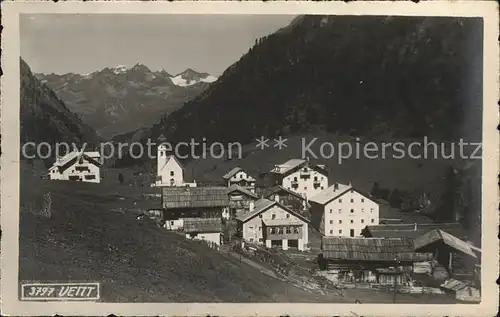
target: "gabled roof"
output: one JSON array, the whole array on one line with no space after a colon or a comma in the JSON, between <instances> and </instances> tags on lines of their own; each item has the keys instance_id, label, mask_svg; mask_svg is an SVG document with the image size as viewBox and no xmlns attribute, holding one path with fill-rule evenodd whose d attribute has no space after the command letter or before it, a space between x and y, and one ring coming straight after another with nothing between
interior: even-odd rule
<instances>
[{"instance_id":1,"label":"gabled roof","mask_svg":"<svg viewBox=\"0 0 500 317\"><path fill-rule=\"evenodd\" d=\"M394 262L398 261L409 262L414 262L427 261L432 259L432 253L415 253L412 241L408 239L403 240L397 239L361 238L333 237L323 237L321 249L322 249L324 258L331 260L366 261L375 261Z\"/></svg>"},{"instance_id":2,"label":"gabled roof","mask_svg":"<svg viewBox=\"0 0 500 317\"><path fill-rule=\"evenodd\" d=\"M248 212L242 213L236 216L236 219L243 222L246 222L263 212L274 206L277 206L283 209L305 222L309 224L309 221L301 215L277 202L264 198L262 198L255 202L253 210Z\"/></svg>"},{"instance_id":3,"label":"gabled roof","mask_svg":"<svg viewBox=\"0 0 500 317\"><path fill-rule=\"evenodd\" d=\"M243 170L243 169L239 167L235 167L232 169L224 175L223 174L223 179L229 180L227 179L229 179L238 173L238 172Z\"/></svg>"},{"instance_id":4,"label":"gabled roof","mask_svg":"<svg viewBox=\"0 0 500 317\"><path fill-rule=\"evenodd\" d=\"M256 199L260 198L258 196L245 188L238 185L233 185L229 187L227 192L230 194L236 191L240 192L252 198Z\"/></svg>"},{"instance_id":5,"label":"gabled roof","mask_svg":"<svg viewBox=\"0 0 500 317\"><path fill-rule=\"evenodd\" d=\"M191 208L214 207L224 207L229 205L229 198L227 194L227 187L162 187L162 202L163 208Z\"/></svg>"},{"instance_id":6,"label":"gabled roof","mask_svg":"<svg viewBox=\"0 0 500 317\"><path fill-rule=\"evenodd\" d=\"M265 198L269 198L272 195L281 191L283 191L298 198L298 199L305 200L305 197L304 197L298 193L291 190L289 190L284 187L280 185L277 185L270 188L264 190L263 194Z\"/></svg>"},{"instance_id":7,"label":"gabled roof","mask_svg":"<svg viewBox=\"0 0 500 317\"><path fill-rule=\"evenodd\" d=\"M68 153L64 156L56 159L56 161L53 165L49 170L56 168L61 172L68 168L81 157L85 158L89 162L99 167L103 165L97 160L100 158L100 153L95 151L93 152L89 152L73 151Z\"/></svg>"},{"instance_id":8,"label":"gabled roof","mask_svg":"<svg viewBox=\"0 0 500 317\"><path fill-rule=\"evenodd\" d=\"M352 186L338 183L335 184L331 186L330 186L308 200L315 202L319 204L326 204L336 199L345 193L352 188Z\"/></svg>"},{"instance_id":9,"label":"gabled roof","mask_svg":"<svg viewBox=\"0 0 500 317\"><path fill-rule=\"evenodd\" d=\"M328 174L325 169L324 165L316 165L309 161L301 159L291 159L286 162L282 164L276 165L270 172L284 176L289 174L303 167L303 166L307 166L312 169L316 171L321 173L326 176Z\"/></svg>"},{"instance_id":10,"label":"gabled roof","mask_svg":"<svg viewBox=\"0 0 500 317\"><path fill-rule=\"evenodd\" d=\"M415 251L427 251L435 249L436 244L445 245L452 249L468 255L474 258L477 258L471 247L468 243L457 238L450 234L443 231L439 229L435 229L424 234L414 239Z\"/></svg>"},{"instance_id":11,"label":"gabled roof","mask_svg":"<svg viewBox=\"0 0 500 317\"><path fill-rule=\"evenodd\" d=\"M463 227L458 223L437 223L415 224L383 224L370 226L366 226L362 234L369 237L388 238L416 238L426 233L435 229L440 229L456 237L463 238L467 236L467 233Z\"/></svg>"},{"instance_id":12,"label":"gabled roof","mask_svg":"<svg viewBox=\"0 0 500 317\"><path fill-rule=\"evenodd\" d=\"M170 161L170 160L174 160L181 168L183 171L184 169L184 167L174 155L169 155L166 160L164 165L161 167L159 171L163 170L165 167Z\"/></svg>"}]
</instances>

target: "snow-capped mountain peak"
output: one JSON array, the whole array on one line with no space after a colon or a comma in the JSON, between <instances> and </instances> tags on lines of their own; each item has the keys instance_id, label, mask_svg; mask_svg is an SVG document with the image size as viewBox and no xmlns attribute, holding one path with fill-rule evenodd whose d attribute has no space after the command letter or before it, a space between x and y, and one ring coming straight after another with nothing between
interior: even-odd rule
<instances>
[{"instance_id":1,"label":"snow-capped mountain peak","mask_svg":"<svg viewBox=\"0 0 500 317\"><path fill-rule=\"evenodd\" d=\"M118 74L123 73L127 71L127 67L124 65L119 65L113 68L112 69L115 74Z\"/></svg>"},{"instance_id":2,"label":"snow-capped mountain peak","mask_svg":"<svg viewBox=\"0 0 500 317\"><path fill-rule=\"evenodd\" d=\"M218 78L207 73L199 73L190 68L189 68L184 71L174 76L171 76L171 80L175 85L183 87L190 86L201 82L210 83L215 82Z\"/></svg>"}]
</instances>

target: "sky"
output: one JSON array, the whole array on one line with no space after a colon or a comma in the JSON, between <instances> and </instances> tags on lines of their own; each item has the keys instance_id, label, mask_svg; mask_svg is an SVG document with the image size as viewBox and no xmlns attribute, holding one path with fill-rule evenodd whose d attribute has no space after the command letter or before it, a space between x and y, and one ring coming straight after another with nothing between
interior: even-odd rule
<instances>
[{"instance_id":1,"label":"sky","mask_svg":"<svg viewBox=\"0 0 500 317\"><path fill-rule=\"evenodd\" d=\"M21 56L35 73L52 73L61 74L70 72L84 74L107 67L122 65L130 67L138 63L144 64L152 70L164 70L174 75L188 68L218 76L247 52L257 38L270 34L290 23L294 16L286 15L177 15L73 14L30 14L20 16L20 26Z\"/></svg>"}]
</instances>

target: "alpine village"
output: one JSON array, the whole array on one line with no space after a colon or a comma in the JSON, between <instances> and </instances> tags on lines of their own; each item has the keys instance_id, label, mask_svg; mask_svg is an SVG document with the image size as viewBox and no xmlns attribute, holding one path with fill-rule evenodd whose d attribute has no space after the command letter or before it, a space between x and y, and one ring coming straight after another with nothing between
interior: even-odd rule
<instances>
[{"instance_id":1,"label":"alpine village","mask_svg":"<svg viewBox=\"0 0 500 317\"><path fill-rule=\"evenodd\" d=\"M481 252L480 237L481 206L480 202L481 160L349 160L341 164L335 160L299 155L300 138L317 136L338 142L362 135L363 142L413 138L425 134L444 139L451 136L414 123L412 132L405 130L420 112L407 117L404 105L382 108L381 104L369 104L375 93L391 86L388 99L406 98L427 109L425 116L436 127L449 118L432 112L434 106L407 76L436 83L432 76L446 74L439 87L441 99L456 100L453 77L460 71L449 57L439 57L433 67L421 62L427 55L440 56L442 35L455 38L451 45L460 60L460 40L465 36L453 26L472 22L451 19L444 24L416 18L402 28L408 33L421 32L421 40L436 43L418 51L411 60L384 59L386 70L369 69L343 63L328 54L316 56L296 39L315 34L311 45L348 21L308 16L298 18L290 26L256 42L255 46L218 78L190 70L176 76L150 70L144 65L109 68L87 75L33 74L25 61L21 59L21 141L86 141L143 141L147 136L156 142L154 159L104 159L97 150L74 150L55 158L21 159L20 280L100 280L103 301L280 302L395 303L456 303L480 301ZM123 76L141 83L145 91L159 91L160 78L183 98L166 115L150 114L160 119L150 128L130 128L124 134L120 123L144 120L136 112L119 122L103 125L104 113L93 116L78 111L72 95L100 104L98 98ZM282 102L290 107L271 110L284 93L275 82L288 80L283 69L244 83L237 78L250 78L253 72L264 72L280 54L279 47L295 47L297 60L280 66L289 74L303 71L303 67L322 68L321 58L332 64L332 73L344 68L347 75L366 79L363 96L354 97L356 90L335 90L336 85L350 85L350 78L319 83L313 93L314 78L289 77L293 98ZM224 141L242 140L243 158L181 159L162 145L188 135ZM263 135L288 137L288 147L280 151L273 147L257 150L254 140ZM337 98L334 125L324 128L322 120L329 106L317 104L329 98ZM356 42L355 36L346 36L324 51L342 50ZM406 97L396 96L389 80L396 88L400 81L417 89ZM374 110L372 130L362 130L368 123L352 117L358 112L370 119ZM394 43L404 43L410 37L400 33L386 35ZM125 102L115 92L106 99L108 106ZM397 44L385 49L385 44L363 48L368 51L397 50ZM366 33L381 23L375 21L359 27ZM331 89L338 96L314 98ZM402 23L392 18L384 24ZM103 75L108 88L100 87ZM379 131L398 131L389 136ZM383 62L375 59L369 62L378 65ZM143 92L133 91L134 99ZM148 76L157 79L140 81Z\"/></svg>"}]
</instances>

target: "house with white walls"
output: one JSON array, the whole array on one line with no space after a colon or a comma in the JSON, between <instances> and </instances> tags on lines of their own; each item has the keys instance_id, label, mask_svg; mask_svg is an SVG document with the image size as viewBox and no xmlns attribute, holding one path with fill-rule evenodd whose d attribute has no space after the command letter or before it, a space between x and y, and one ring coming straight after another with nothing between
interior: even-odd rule
<instances>
[{"instance_id":1,"label":"house with white walls","mask_svg":"<svg viewBox=\"0 0 500 317\"><path fill-rule=\"evenodd\" d=\"M366 226L379 224L379 205L366 194L356 189L350 184L347 185L343 184L335 183L309 200L310 206L311 224L325 236L359 237Z\"/></svg>"},{"instance_id":2,"label":"house with white walls","mask_svg":"<svg viewBox=\"0 0 500 317\"><path fill-rule=\"evenodd\" d=\"M282 164L274 166L270 173L273 180L274 185L279 185L288 190L290 190L300 194L307 199L312 197L328 187L328 174L324 165L318 165L314 164L308 160L296 159L291 159Z\"/></svg>"},{"instance_id":3,"label":"house with white walls","mask_svg":"<svg viewBox=\"0 0 500 317\"><path fill-rule=\"evenodd\" d=\"M173 155L167 154L167 148L165 144L161 144L158 146L157 161L157 175L156 179L155 186L162 187L177 187L182 186L195 187L197 186L196 182L185 182L184 168L177 158Z\"/></svg>"},{"instance_id":4,"label":"house with white walls","mask_svg":"<svg viewBox=\"0 0 500 317\"><path fill-rule=\"evenodd\" d=\"M242 236L243 240L252 243L264 245L268 248L276 247L285 250L292 248L301 251L309 250L308 229L309 221L298 213L282 205L277 201L261 198L250 206L253 208L246 212L239 213L236 217L238 224L238 233Z\"/></svg>"},{"instance_id":5,"label":"house with white walls","mask_svg":"<svg viewBox=\"0 0 500 317\"><path fill-rule=\"evenodd\" d=\"M74 150L61 157L57 158L53 165L49 169L48 177L52 180L67 180L96 183L100 183L101 177L100 172L100 168L102 165L100 161L100 152L82 152Z\"/></svg>"},{"instance_id":6,"label":"house with white walls","mask_svg":"<svg viewBox=\"0 0 500 317\"><path fill-rule=\"evenodd\" d=\"M259 198L255 193L243 187L237 185L233 185L228 188L229 206L227 213L223 213L223 219L233 219L236 215L238 213L252 209L254 204Z\"/></svg>"},{"instance_id":7,"label":"house with white walls","mask_svg":"<svg viewBox=\"0 0 500 317\"><path fill-rule=\"evenodd\" d=\"M232 169L222 177L226 183L228 188L235 185L242 187L252 192L255 192L255 186L256 180L241 168L240 167L236 167Z\"/></svg>"}]
</instances>

